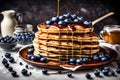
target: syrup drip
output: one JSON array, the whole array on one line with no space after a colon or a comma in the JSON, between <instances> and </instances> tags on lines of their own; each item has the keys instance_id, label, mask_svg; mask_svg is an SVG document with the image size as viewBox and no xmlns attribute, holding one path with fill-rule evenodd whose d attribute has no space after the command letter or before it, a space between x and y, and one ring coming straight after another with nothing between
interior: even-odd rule
<instances>
[{"instance_id":1,"label":"syrup drip","mask_svg":"<svg viewBox=\"0 0 120 80\"><path fill-rule=\"evenodd\" d=\"M68 33L69 35L68 30L67 28L67 56L66 55L67 59L66 59L68 63L68 61L69 57L68 56L69 55L68 48Z\"/></svg>"},{"instance_id":2,"label":"syrup drip","mask_svg":"<svg viewBox=\"0 0 120 80\"><path fill-rule=\"evenodd\" d=\"M60 0L57 0L57 16L61 15L60 14Z\"/></svg>"},{"instance_id":3,"label":"syrup drip","mask_svg":"<svg viewBox=\"0 0 120 80\"><path fill-rule=\"evenodd\" d=\"M74 55L74 26L72 25L68 25L68 27L71 31L72 35L72 58Z\"/></svg>"},{"instance_id":4,"label":"syrup drip","mask_svg":"<svg viewBox=\"0 0 120 80\"><path fill-rule=\"evenodd\" d=\"M58 27L59 35L59 53L58 51L59 55L62 53L61 52L61 47L60 49L61 43L61 32L59 28ZM59 56L59 62L61 62L61 57Z\"/></svg>"},{"instance_id":5,"label":"syrup drip","mask_svg":"<svg viewBox=\"0 0 120 80\"><path fill-rule=\"evenodd\" d=\"M92 49L93 51L92 47L91 48L90 51L91 56L90 56L92 59ZM92 46L92 38L91 39L91 46Z\"/></svg>"},{"instance_id":6,"label":"syrup drip","mask_svg":"<svg viewBox=\"0 0 120 80\"><path fill-rule=\"evenodd\" d=\"M48 40L49 34L47 29L47 38L46 42L47 50L47 57L49 57L48 50Z\"/></svg>"}]
</instances>

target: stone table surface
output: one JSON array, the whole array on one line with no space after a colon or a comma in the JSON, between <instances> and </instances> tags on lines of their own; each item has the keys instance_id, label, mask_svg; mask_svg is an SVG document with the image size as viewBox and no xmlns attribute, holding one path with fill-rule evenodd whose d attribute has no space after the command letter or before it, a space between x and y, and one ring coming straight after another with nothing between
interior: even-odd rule
<instances>
[{"instance_id":1,"label":"stone table surface","mask_svg":"<svg viewBox=\"0 0 120 80\"><path fill-rule=\"evenodd\" d=\"M88 79L91 80L120 80L120 74L118 74L115 76L105 76L100 72L101 77L96 77L93 73L94 70L97 69L101 69L99 68L94 68L86 70L82 70L71 72L73 76L74 77L69 78L71 77L68 77L66 73L69 71L65 70L64 70L62 74L58 74L57 71L58 70L54 70L48 69L48 75L44 75L42 72L43 68L37 67L27 63L20 58L18 52L20 48L24 46L25 45L17 45L16 49L13 51L6 51L0 50L0 80L88 80L85 76L86 73L90 73L90 74L92 78L93 79ZM9 63L12 68L13 66L13 68L17 73L20 76L18 77L13 77L9 71L3 66L2 61L5 56L3 55L7 52L11 53L11 56L14 57L15 61L15 63ZM28 73L30 73L32 74L28 76L24 76L21 74L21 70L25 68L26 70L26 65L28 65L28 69L27 67ZM110 67L110 69L115 71L117 67L116 62L113 62L109 64L106 66ZM23 65L20 65L20 63L21 61Z\"/></svg>"}]
</instances>

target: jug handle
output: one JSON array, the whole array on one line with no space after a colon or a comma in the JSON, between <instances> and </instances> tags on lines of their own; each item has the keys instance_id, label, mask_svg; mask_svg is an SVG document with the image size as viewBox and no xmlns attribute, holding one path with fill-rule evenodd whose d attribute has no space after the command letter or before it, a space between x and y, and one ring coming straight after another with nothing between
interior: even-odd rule
<instances>
[{"instance_id":1,"label":"jug handle","mask_svg":"<svg viewBox=\"0 0 120 80\"><path fill-rule=\"evenodd\" d=\"M22 13L16 13L16 17L17 17L18 24L21 24L23 21L23 17Z\"/></svg>"}]
</instances>

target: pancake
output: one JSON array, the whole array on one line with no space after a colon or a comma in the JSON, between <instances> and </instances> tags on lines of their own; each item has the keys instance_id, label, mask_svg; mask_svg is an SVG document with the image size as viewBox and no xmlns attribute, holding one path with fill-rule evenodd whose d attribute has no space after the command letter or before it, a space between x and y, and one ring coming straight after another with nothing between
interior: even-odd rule
<instances>
[{"instance_id":1,"label":"pancake","mask_svg":"<svg viewBox=\"0 0 120 80\"><path fill-rule=\"evenodd\" d=\"M93 27L92 27L90 22L85 22L87 21L82 22L80 18L78 17L75 18L78 19L78 22L71 17L69 17L70 21L69 22L66 22L66 20L60 21L62 20L57 18L59 17L55 17L55 18L45 22L46 23L42 23L37 26L38 30L35 34L35 37L33 41L34 49L34 55L40 54L41 55L49 60L52 60L57 61L61 63L62 62L68 62L71 57L74 58L91 58L99 53L99 41L98 43L99 38L98 35L93 32ZM66 19L68 19L68 18L67 16ZM72 20L74 21L71 22L71 20Z\"/></svg>"}]
</instances>

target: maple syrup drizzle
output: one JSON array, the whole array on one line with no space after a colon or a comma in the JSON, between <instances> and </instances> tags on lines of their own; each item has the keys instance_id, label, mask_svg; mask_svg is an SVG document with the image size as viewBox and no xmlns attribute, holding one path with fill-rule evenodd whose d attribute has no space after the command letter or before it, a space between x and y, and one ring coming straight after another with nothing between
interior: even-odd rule
<instances>
[{"instance_id":1,"label":"maple syrup drizzle","mask_svg":"<svg viewBox=\"0 0 120 80\"><path fill-rule=\"evenodd\" d=\"M61 15L60 14L60 0L57 0L57 16Z\"/></svg>"},{"instance_id":2,"label":"maple syrup drizzle","mask_svg":"<svg viewBox=\"0 0 120 80\"><path fill-rule=\"evenodd\" d=\"M69 56L68 47L68 33L69 35L68 31L68 27L67 30L67 51L66 49L67 53L67 54L66 58L67 57L66 61L67 63L69 58L68 54Z\"/></svg>"},{"instance_id":3,"label":"maple syrup drizzle","mask_svg":"<svg viewBox=\"0 0 120 80\"><path fill-rule=\"evenodd\" d=\"M48 48L48 40L49 34L47 29L47 38L46 43L47 49L46 53L47 51L47 59L49 57Z\"/></svg>"},{"instance_id":4,"label":"maple syrup drizzle","mask_svg":"<svg viewBox=\"0 0 120 80\"><path fill-rule=\"evenodd\" d=\"M74 26L72 25L73 26L69 25L68 24L68 28L71 30L72 36L72 58L74 55Z\"/></svg>"}]
</instances>

